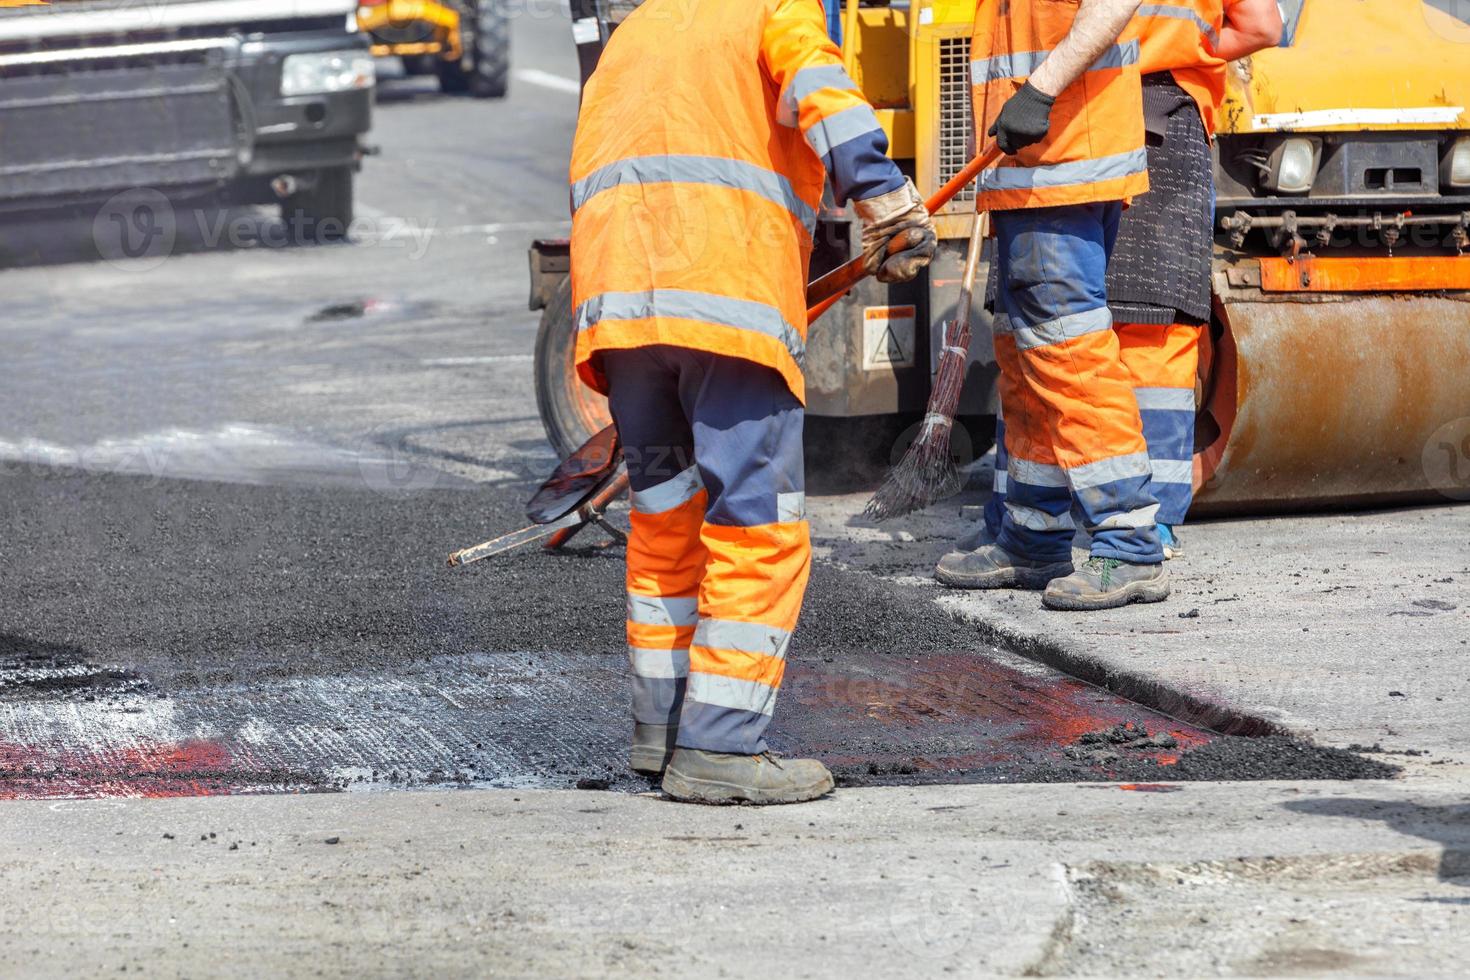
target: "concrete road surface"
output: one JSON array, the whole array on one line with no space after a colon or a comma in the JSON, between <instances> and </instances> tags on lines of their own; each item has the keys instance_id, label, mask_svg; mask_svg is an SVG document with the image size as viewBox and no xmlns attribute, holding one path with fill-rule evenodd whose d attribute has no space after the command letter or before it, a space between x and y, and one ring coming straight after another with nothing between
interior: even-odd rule
<instances>
[{"instance_id":1,"label":"concrete road surface","mask_svg":"<svg viewBox=\"0 0 1470 980\"><path fill-rule=\"evenodd\" d=\"M1084 975L1463 975L1470 915L1470 666L1470 508L1449 506L1191 526L1170 603L1087 617L1042 614L1035 595L972 596L937 589L927 575L979 496L975 492L883 529L857 522L861 494L812 501L818 560L774 737L782 749L818 752L842 777L836 796L804 808L708 809L673 805L623 770L622 552L591 532L562 556L528 550L466 571L443 567L449 550L520 526L524 499L555 462L534 407L525 253L532 238L567 233L566 163L577 104L569 26L560 10L532 4L515 18L512 95L495 103L440 97L429 78L383 81L351 246L295 246L271 211L170 206L168 253L121 260L88 215L6 222L0 236L0 770L0 974L597 976Z\"/></svg>"}]
</instances>

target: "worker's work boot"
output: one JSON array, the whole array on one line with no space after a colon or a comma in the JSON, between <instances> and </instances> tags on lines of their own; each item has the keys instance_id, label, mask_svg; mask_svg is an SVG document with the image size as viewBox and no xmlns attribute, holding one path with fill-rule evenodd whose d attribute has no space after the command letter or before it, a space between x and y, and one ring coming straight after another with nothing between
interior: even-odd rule
<instances>
[{"instance_id":1,"label":"worker's work boot","mask_svg":"<svg viewBox=\"0 0 1470 980\"><path fill-rule=\"evenodd\" d=\"M1163 564L1133 564L1110 558L1093 557L1073 574L1049 583L1043 596L1043 605L1054 610L1090 611L1116 608L1135 602L1158 602L1168 597L1170 590L1168 574Z\"/></svg>"},{"instance_id":2,"label":"worker's work boot","mask_svg":"<svg viewBox=\"0 0 1470 980\"><path fill-rule=\"evenodd\" d=\"M1162 546L1165 559L1169 560L1183 556L1184 546L1174 527L1160 523L1157 527Z\"/></svg>"},{"instance_id":3,"label":"worker's work boot","mask_svg":"<svg viewBox=\"0 0 1470 980\"><path fill-rule=\"evenodd\" d=\"M1074 568L1070 561L1052 562L1034 561L1014 555L997 544L986 544L970 552L956 551L946 554L937 564L935 574L937 580L947 586L968 589L997 589L1004 588L1038 590L1043 589L1054 579L1071 574Z\"/></svg>"},{"instance_id":4,"label":"worker's work boot","mask_svg":"<svg viewBox=\"0 0 1470 980\"><path fill-rule=\"evenodd\" d=\"M832 791L834 787L833 776L820 761L807 759L782 759L769 752L753 755L718 753L686 748L677 748L663 777L662 791L676 800L708 804L749 803L759 805L799 803L814 800Z\"/></svg>"},{"instance_id":5,"label":"worker's work boot","mask_svg":"<svg viewBox=\"0 0 1470 980\"><path fill-rule=\"evenodd\" d=\"M956 541L954 548L959 552L970 552L987 545L992 545L996 543L996 537L990 533L984 518L975 522L973 526Z\"/></svg>"},{"instance_id":6,"label":"worker's work boot","mask_svg":"<svg viewBox=\"0 0 1470 980\"><path fill-rule=\"evenodd\" d=\"M630 767L635 771L646 776L657 777L663 774L674 751L678 730L676 726L646 724L635 722L630 755Z\"/></svg>"}]
</instances>

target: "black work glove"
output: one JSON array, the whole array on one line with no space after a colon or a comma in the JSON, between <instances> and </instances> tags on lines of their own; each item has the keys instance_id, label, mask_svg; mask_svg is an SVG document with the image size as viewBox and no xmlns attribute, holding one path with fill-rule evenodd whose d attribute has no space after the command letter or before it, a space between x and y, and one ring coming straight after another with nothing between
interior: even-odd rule
<instances>
[{"instance_id":1,"label":"black work glove","mask_svg":"<svg viewBox=\"0 0 1470 980\"><path fill-rule=\"evenodd\" d=\"M1005 103L989 131L989 135L995 137L998 145L1005 154L1012 155L1044 139L1050 128L1050 113L1056 97L1046 95L1031 85L1028 81Z\"/></svg>"}]
</instances>

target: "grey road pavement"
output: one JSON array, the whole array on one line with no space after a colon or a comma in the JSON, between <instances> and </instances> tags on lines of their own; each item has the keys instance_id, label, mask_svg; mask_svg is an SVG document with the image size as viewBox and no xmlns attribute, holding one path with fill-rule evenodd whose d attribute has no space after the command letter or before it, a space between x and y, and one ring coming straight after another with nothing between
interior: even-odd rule
<instances>
[{"instance_id":1,"label":"grey road pavement","mask_svg":"<svg viewBox=\"0 0 1470 980\"><path fill-rule=\"evenodd\" d=\"M621 554L592 533L560 557L531 551L460 573L443 567L448 550L519 526L524 498L555 461L535 412L525 257L531 239L567 233L566 165L577 105L568 23L555 7L532 5L514 20L515 67L509 99L483 102L439 96L430 79L391 76L382 82L353 245L295 246L271 211L169 206L170 250L120 259L88 216L49 216L0 225L0 828L0 975L650 975L1463 975L1470 899L1470 774L1465 757L1470 507L1205 523L1189 530L1172 602L1088 618L1041 613L1034 595L972 596L939 590L926 576L973 496L880 529L859 522L861 495L813 501L818 560L776 735L784 748L820 751L844 777L837 796L806 808L696 809L667 803L622 771Z\"/></svg>"}]
</instances>

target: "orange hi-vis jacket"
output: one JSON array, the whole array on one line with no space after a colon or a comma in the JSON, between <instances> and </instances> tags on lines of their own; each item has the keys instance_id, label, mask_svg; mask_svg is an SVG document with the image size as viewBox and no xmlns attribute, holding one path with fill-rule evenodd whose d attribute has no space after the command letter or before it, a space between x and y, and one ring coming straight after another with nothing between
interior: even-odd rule
<instances>
[{"instance_id":1,"label":"orange hi-vis jacket","mask_svg":"<svg viewBox=\"0 0 1470 980\"><path fill-rule=\"evenodd\" d=\"M981 174L978 207L987 210L1033 208L1127 199L1148 191L1148 180L1140 79L1137 17L1123 34L1081 77L1058 96L1052 110L1049 136ZM1070 30L1079 6L1077 0L979 0L972 40L971 78L976 127L984 151L994 144L987 133L1003 106Z\"/></svg>"},{"instance_id":2,"label":"orange hi-vis jacket","mask_svg":"<svg viewBox=\"0 0 1470 980\"><path fill-rule=\"evenodd\" d=\"M821 0L647 0L616 29L585 89L571 160L572 205L571 262L579 374L593 389L606 391L597 352L666 344L744 359L779 371L796 398L804 400L805 290L813 236L828 168L839 204L902 187L903 175L885 154L888 144L875 114L845 70L828 34Z\"/></svg>"},{"instance_id":3,"label":"orange hi-vis jacket","mask_svg":"<svg viewBox=\"0 0 1470 980\"><path fill-rule=\"evenodd\" d=\"M1178 83L1198 105L1207 133L1213 134L1217 111L1225 96L1227 63L1215 54L1225 19L1225 11L1236 0L1160 0L1141 5L1136 15L1141 31L1139 70L1141 74L1170 71Z\"/></svg>"}]
</instances>

